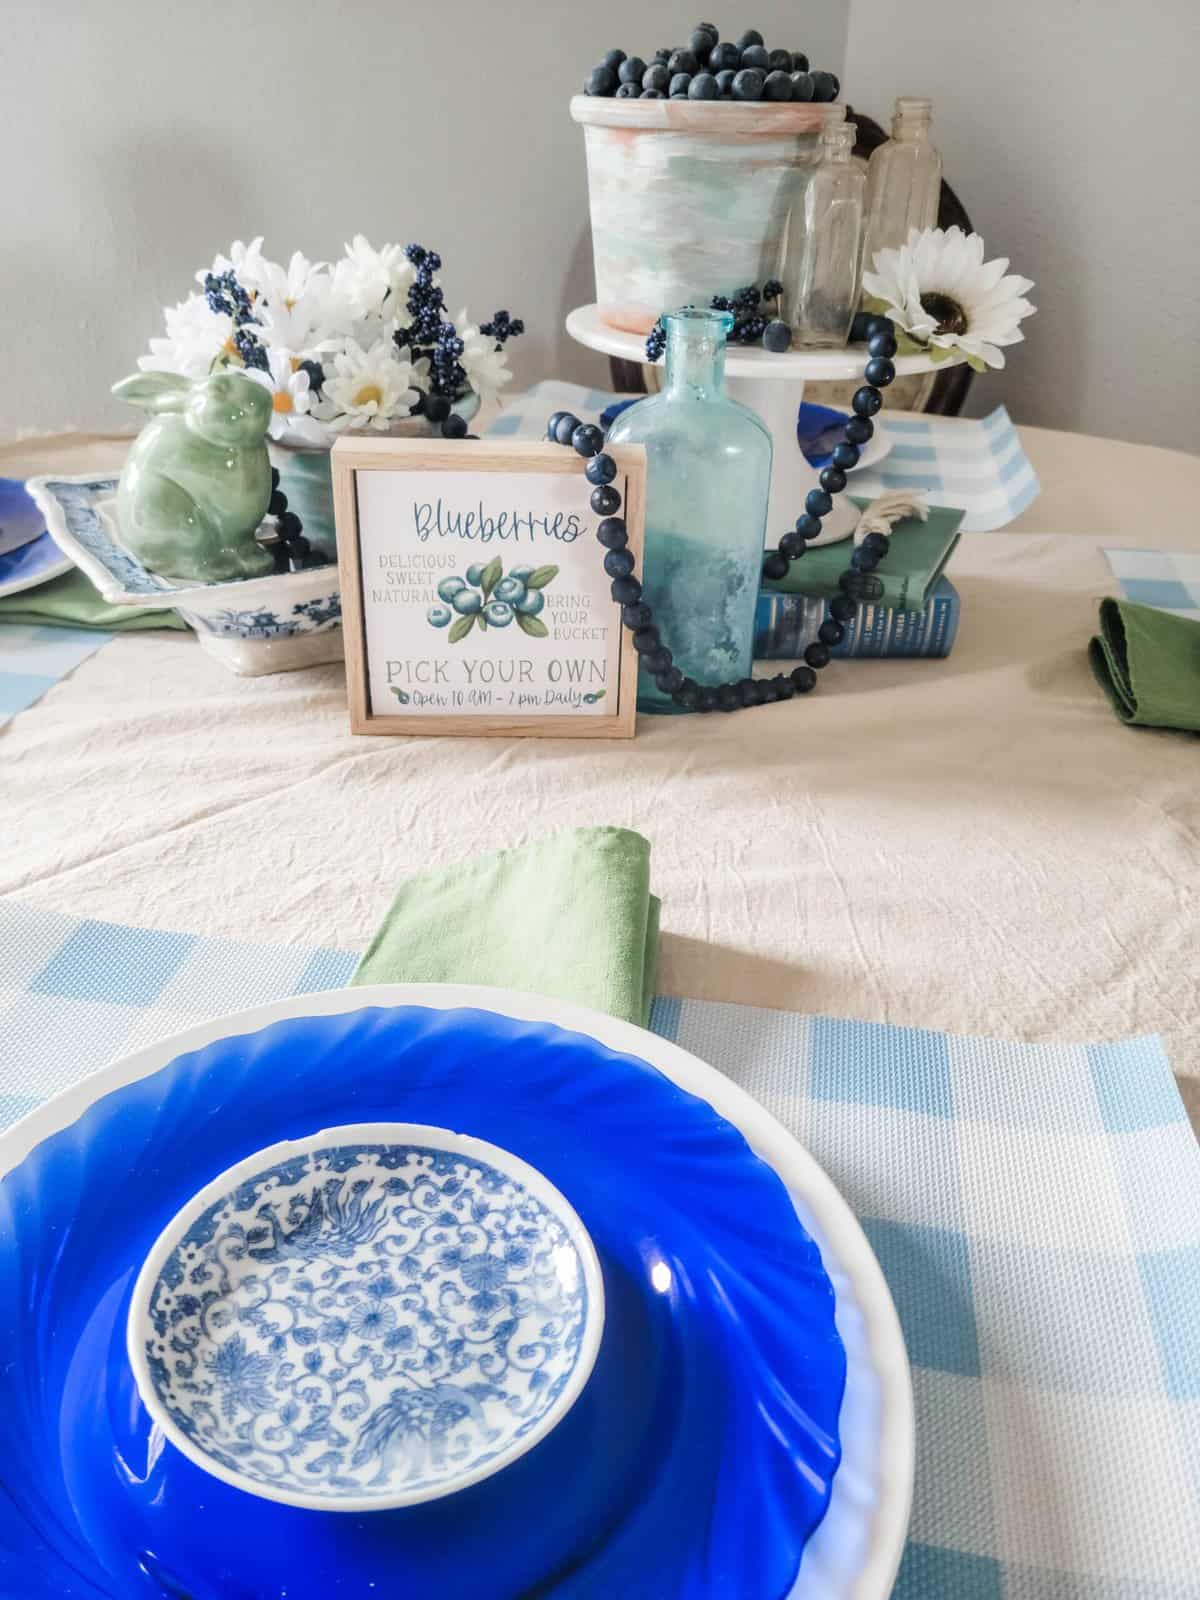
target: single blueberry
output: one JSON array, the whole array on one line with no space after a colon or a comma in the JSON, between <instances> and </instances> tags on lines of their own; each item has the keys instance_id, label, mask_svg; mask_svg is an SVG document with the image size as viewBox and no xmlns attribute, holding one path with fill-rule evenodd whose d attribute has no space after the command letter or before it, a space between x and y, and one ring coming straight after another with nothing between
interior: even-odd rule
<instances>
[{"instance_id":1,"label":"single blueberry","mask_svg":"<svg viewBox=\"0 0 1200 1600\"><path fill-rule=\"evenodd\" d=\"M875 336L882 334L894 334L895 326L892 320L884 315L872 314L867 318L866 327L866 337L868 341Z\"/></svg>"},{"instance_id":2,"label":"single blueberry","mask_svg":"<svg viewBox=\"0 0 1200 1600\"><path fill-rule=\"evenodd\" d=\"M650 626L653 618L652 608L643 601L636 604L624 607L622 611L622 622L627 629L635 630Z\"/></svg>"},{"instance_id":3,"label":"single blueberry","mask_svg":"<svg viewBox=\"0 0 1200 1600\"><path fill-rule=\"evenodd\" d=\"M594 489L590 497L590 504L592 509L598 516L609 517L619 509L620 503L620 494L611 484L602 484Z\"/></svg>"},{"instance_id":4,"label":"single blueberry","mask_svg":"<svg viewBox=\"0 0 1200 1600\"><path fill-rule=\"evenodd\" d=\"M599 453L604 443L604 437L601 429L593 424L581 423L572 434L571 445L579 455L589 458Z\"/></svg>"},{"instance_id":5,"label":"single blueberry","mask_svg":"<svg viewBox=\"0 0 1200 1600\"><path fill-rule=\"evenodd\" d=\"M616 71L602 65L592 70L585 81L585 94L595 97L611 97L615 95L618 85Z\"/></svg>"},{"instance_id":6,"label":"single blueberry","mask_svg":"<svg viewBox=\"0 0 1200 1600\"><path fill-rule=\"evenodd\" d=\"M681 682L672 694L673 701L683 709L689 711L695 711L699 709L702 690L695 680L681 676Z\"/></svg>"},{"instance_id":7,"label":"single blueberry","mask_svg":"<svg viewBox=\"0 0 1200 1600\"><path fill-rule=\"evenodd\" d=\"M816 674L808 665L801 665L793 669L790 674L791 680L797 692L801 694L805 694L812 691L816 684Z\"/></svg>"},{"instance_id":8,"label":"single blueberry","mask_svg":"<svg viewBox=\"0 0 1200 1600\"><path fill-rule=\"evenodd\" d=\"M580 426L580 420L570 413L563 413L555 432L555 442L561 445L570 446L574 430Z\"/></svg>"},{"instance_id":9,"label":"single blueberry","mask_svg":"<svg viewBox=\"0 0 1200 1600\"><path fill-rule=\"evenodd\" d=\"M871 356L891 360L897 354L897 341L892 333L877 331L871 335L867 341L868 350Z\"/></svg>"},{"instance_id":10,"label":"single blueberry","mask_svg":"<svg viewBox=\"0 0 1200 1600\"><path fill-rule=\"evenodd\" d=\"M676 72L671 77L669 87L670 97L687 97L690 90L692 79L691 75L685 72Z\"/></svg>"},{"instance_id":11,"label":"single blueberry","mask_svg":"<svg viewBox=\"0 0 1200 1600\"><path fill-rule=\"evenodd\" d=\"M797 559L804 554L806 547L803 537L795 531L789 531L780 538L778 551L790 561Z\"/></svg>"},{"instance_id":12,"label":"single blueberry","mask_svg":"<svg viewBox=\"0 0 1200 1600\"><path fill-rule=\"evenodd\" d=\"M642 92L638 84L631 82L626 82L620 84L616 92L615 98L636 98L641 97Z\"/></svg>"},{"instance_id":13,"label":"single blueberry","mask_svg":"<svg viewBox=\"0 0 1200 1600\"><path fill-rule=\"evenodd\" d=\"M688 89L689 98L695 100L714 100L718 98L720 92L716 77L712 74L707 72L701 72L692 79Z\"/></svg>"},{"instance_id":14,"label":"single blueberry","mask_svg":"<svg viewBox=\"0 0 1200 1600\"><path fill-rule=\"evenodd\" d=\"M560 410L551 414L547 422L546 431L546 439L550 441L554 441L556 429L559 423L568 414Z\"/></svg>"},{"instance_id":15,"label":"single blueberry","mask_svg":"<svg viewBox=\"0 0 1200 1600\"><path fill-rule=\"evenodd\" d=\"M812 102L815 97L815 89L811 75L806 71L796 71L791 74L792 99L797 102Z\"/></svg>"},{"instance_id":16,"label":"single blueberry","mask_svg":"<svg viewBox=\"0 0 1200 1600\"><path fill-rule=\"evenodd\" d=\"M795 530L806 540L812 540L817 538L821 532L821 521L806 512L796 519Z\"/></svg>"},{"instance_id":17,"label":"single blueberry","mask_svg":"<svg viewBox=\"0 0 1200 1600\"><path fill-rule=\"evenodd\" d=\"M861 573L870 573L878 566L880 557L875 551L867 549L864 545L855 550L850 560L851 567Z\"/></svg>"},{"instance_id":18,"label":"single blueberry","mask_svg":"<svg viewBox=\"0 0 1200 1600\"><path fill-rule=\"evenodd\" d=\"M597 539L602 546L610 550L623 549L628 542L626 525L624 519L616 516L606 516L597 527Z\"/></svg>"},{"instance_id":19,"label":"single blueberry","mask_svg":"<svg viewBox=\"0 0 1200 1600\"><path fill-rule=\"evenodd\" d=\"M656 675L656 684L660 691L666 694L672 695L681 688L684 682L684 675L678 667L672 665L664 672Z\"/></svg>"},{"instance_id":20,"label":"single blueberry","mask_svg":"<svg viewBox=\"0 0 1200 1600\"><path fill-rule=\"evenodd\" d=\"M618 49L612 49L605 53L601 60L601 64L605 67L616 73L627 58L625 51Z\"/></svg>"},{"instance_id":21,"label":"single blueberry","mask_svg":"<svg viewBox=\"0 0 1200 1600\"><path fill-rule=\"evenodd\" d=\"M541 590L528 590L515 603L515 609L520 613L527 615L535 615L543 609L545 602L545 596Z\"/></svg>"},{"instance_id":22,"label":"single blueberry","mask_svg":"<svg viewBox=\"0 0 1200 1600\"><path fill-rule=\"evenodd\" d=\"M862 547L875 554L881 559L888 551L890 544L888 536L877 530L867 534L862 541Z\"/></svg>"},{"instance_id":23,"label":"single blueberry","mask_svg":"<svg viewBox=\"0 0 1200 1600\"><path fill-rule=\"evenodd\" d=\"M499 580L492 591L492 598L516 605L523 599L526 593L526 586L524 582L510 575Z\"/></svg>"},{"instance_id":24,"label":"single blueberry","mask_svg":"<svg viewBox=\"0 0 1200 1600\"><path fill-rule=\"evenodd\" d=\"M642 586L639 580L633 577L627 577L612 581L610 588L610 594L614 601L623 606L634 604L642 599Z\"/></svg>"},{"instance_id":25,"label":"single blueberry","mask_svg":"<svg viewBox=\"0 0 1200 1600\"><path fill-rule=\"evenodd\" d=\"M599 453L588 461L585 471L585 476L590 483L596 486L606 485L612 482L617 473L617 466L615 460L609 455L605 453Z\"/></svg>"},{"instance_id":26,"label":"single blueberry","mask_svg":"<svg viewBox=\"0 0 1200 1600\"><path fill-rule=\"evenodd\" d=\"M793 52L791 65L794 72L803 72L807 73L809 69L809 59L804 52Z\"/></svg>"},{"instance_id":27,"label":"single blueberry","mask_svg":"<svg viewBox=\"0 0 1200 1600\"><path fill-rule=\"evenodd\" d=\"M726 712L731 712L740 708L742 704L737 685L726 683L719 686L716 692L716 699L717 709Z\"/></svg>"},{"instance_id":28,"label":"single blueberry","mask_svg":"<svg viewBox=\"0 0 1200 1600\"><path fill-rule=\"evenodd\" d=\"M833 74L817 69L811 73L813 84L813 99L818 102L832 102L836 100L840 86L838 80Z\"/></svg>"},{"instance_id":29,"label":"single blueberry","mask_svg":"<svg viewBox=\"0 0 1200 1600\"><path fill-rule=\"evenodd\" d=\"M638 55L625 58L618 68L618 78L621 83L633 83L640 87L642 78L647 69L647 65Z\"/></svg>"},{"instance_id":30,"label":"single blueberry","mask_svg":"<svg viewBox=\"0 0 1200 1600\"><path fill-rule=\"evenodd\" d=\"M492 598L483 609L483 614L490 627L504 627L510 625L515 615L512 605L502 600Z\"/></svg>"},{"instance_id":31,"label":"single blueberry","mask_svg":"<svg viewBox=\"0 0 1200 1600\"><path fill-rule=\"evenodd\" d=\"M452 439L462 439L467 435L468 425L466 419L457 413L452 412L444 420L441 425L441 430L444 437Z\"/></svg>"},{"instance_id":32,"label":"single blueberry","mask_svg":"<svg viewBox=\"0 0 1200 1600\"><path fill-rule=\"evenodd\" d=\"M451 413L451 403L446 397L438 394L430 394L427 399L425 409L425 414L430 423L439 424L445 420Z\"/></svg>"},{"instance_id":33,"label":"single blueberry","mask_svg":"<svg viewBox=\"0 0 1200 1600\"><path fill-rule=\"evenodd\" d=\"M784 49L774 49L769 52L768 63L769 68L773 70L781 70L786 73L797 70L793 65L792 52Z\"/></svg>"},{"instance_id":34,"label":"single blueberry","mask_svg":"<svg viewBox=\"0 0 1200 1600\"><path fill-rule=\"evenodd\" d=\"M869 385L864 385L855 392L851 402L853 411L860 417L867 418L873 417L882 407L882 396L877 388Z\"/></svg>"},{"instance_id":35,"label":"single blueberry","mask_svg":"<svg viewBox=\"0 0 1200 1600\"><path fill-rule=\"evenodd\" d=\"M665 65L669 60L672 53L672 49L664 47L656 50L653 59L653 63Z\"/></svg>"},{"instance_id":36,"label":"single blueberry","mask_svg":"<svg viewBox=\"0 0 1200 1600\"><path fill-rule=\"evenodd\" d=\"M834 447L831 457L833 465L846 472L856 466L860 458L860 452L857 446L852 443L844 441Z\"/></svg>"},{"instance_id":37,"label":"single blueberry","mask_svg":"<svg viewBox=\"0 0 1200 1600\"><path fill-rule=\"evenodd\" d=\"M765 84L765 76L762 71L754 68L744 68L736 74L733 84L733 94L735 99L746 101L755 101L761 99Z\"/></svg>"},{"instance_id":38,"label":"single blueberry","mask_svg":"<svg viewBox=\"0 0 1200 1600\"><path fill-rule=\"evenodd\" d=\"M775 581L783 578L788 574L789 564L787 558L777 552L771 552L764 560L762 570L764 577Z\"/></svg>"},{"instance_id":39,"label":"single blueberry","mask_svg":"<svg viewBox=\"0 0 1200 1600\"><path fill-rule=\"evenodd\" d=\"M633 635L633 644L638 654L651 654L659 648L661 642L658 628L651 625L647 625L636 630Z\"/></svg>"},{"instance_id":40,"label":"single blueberry","mask_svg":"<svg viewBox=\"0 0 1200 1600\"><path fill-rule=\"evenodd\" d=\"M839 493L846 487L846 475L839 467L830 465L823 469L818 476L822 488L832 495Z\"/></svg>"},{"instance_id":41,"label":"single blueberry","mask_svg":"<svg viewBox=\"0 0 1200 1600\"><path fill-rule=\"evenodd\" d=\"M633 572L635 565L633 554L626 548L608 551L603 562L605 572L612 578L623 578L628 576Z\"/></svg>"},{"instance_id":42,"label":"single blueberry","mask_svg":"<svg viewBox=\"0 0 1200 1600\"><path fill-rule=\"evenodd\" d=\"M869 418L859 415L850 418L846 424L844 431L846 440L854 444L861 446L867 443L871 438L874 432L874 425Z\"/></svg>"},{"instance_id":43,"label":"single blueberry","mask_svg":"<svg viewBox=\"0 0 1200 1600\"><path fill-rule=\"evenodd\" d=\"M857 610L857 602L846 594L840 593L831 598L828 605L831 616L836 620L843 623L850 621L854 616Z\"/></svg>"},{"instance_id":44,"label":"single blueberry","mask_svg":"<svg viewBox=\"0 0 1200 1600\"><path fill-rule=\"evenodd\" d=\"M849 336L849 343L866 343L870 336L869 324L875 320L872 314L864 311L859 311L854 314L851 325Z\"/></svg>"},{"instance_id":45,"label":"single blueberry","mask_svg":"<svg viewBox=\"0 0 1200 1600\"><path fill-rule=\"evenodd\" d=\"M695 55L689 49L677 49L672 54L667 64L670 72L673 77L680 74L694 75L699 69L699 64Z\"/></svg>"},{"instance_id":46,"label":"single blueberry","mask_svg":"<svg viewBox=\"0 0 1200 1600\"><path fill-rule=\"evenodd\" d=\"M726 70L730 70L736 73L741 64L741 54L736 45L728 41L717 44L710 52L708 65L710 70L716 73Z\"/></svg>"},{"instance_id":47,"label":"single blueberry","mask_svg":"<svg viewBox=\"0 0 1200 1600\"><path fill-rule=\"evenodd\" d=\"M447 626L452 618L452 613L449 607L442 605L431 605L426 612L427 621L435 627L440 628Z\"/></svg>"},{"instance_id":48,"label":"single blueberry","mask_svg":"<svg viewBox=\"0 0 1200 1600\"><path fill-rule=\"evenodd\" d=\"M829 664L830 657L830 651L827 645L818 642L814 642L809 644L804 653L804 658L809 667L819 670Z\"/></svg>"},{"instance_id":49,"label":"single blueberry","mask_svg":"<svg viewBox=\"0 0 1200 1600\"><path fill-rule=\"evenodd\" d=\"M438 597L447 602L451 602L456 594L464 591L467 587L465 580L457 576L450 576L441 580L437 586Z\"/></svg>"},{"instance_id":50,"label":"single blueberry","mask_svg":"<svg viewBox=\"0 0 1200 1600\"><path fill-rule=\"evenodd\" d=\"M795 694L795 687L790 678L782 673L771 680L776 693L777 699L783 701L790 700Z\"/></svg>"},{"instance_id":51,"label":"single blueberry","mask_svg":"<svg viewBox=\"0 0 1200 1600\"><path fill-rule=\"evenodd\" d=\"M670 82L671 74L666 65L661 62L656 62L647 68L642 80L642 86L643 92L648 89L666 91Z\"/></svg>"},{"instance_id":52,"label":"single blueberry","mask_svg":"<svg viewBox=\"0 0 1200 1600\"><path fill-rule=\"evenodd\" d=\"M727 98L731 96L736 73L736 69L722 69L715 74L720 97Z\"/></svg>"},{"instance_id":53,"label":"single blueberry","mask_svg":"<svg viewBox=\"0 0 1200 1600\"><path fill-rule=\"evenodd\" d=\"M805 503L806 511L815 518L822 518L829 514L832 508L832 496L822 488L814 488L808 492Z\"/></svg>"},{"instance_id":54,"label":"single blueberry","mask_svg":"<svg viewBox=\"0 0 1200 1600\"><path fill-rule=\"evenodd\" d=\"M471 565L467 568L466 575L467 581L478 588L482 579L483 566L477 563Z\"/></svg>"},{"instance_id":55,"label":"single blueberry","mask_svg":"<svg viewBox=\"0 0 1200 1600\"><path fill-rule=\"evenodd\" d=\"M769 66L769 53L763 45L751 45L742 50L741 61L742 67L762 70L765 74Z\"/></svg>"},{"instance_id":56,"label":"single blueberry","mask_svg":"<svg viewBox=\"0 0 1200 1600\"><path fill-rule=\"evenodd\" d=\"M667 647L660 645L657 649L647 653L644 659L645 665L652 675L657 676L668 671L673 663L673 657L671 652Z\"/></svg>"},{"instance_id":57,"label":"single blueberry","mask_svg":"<svg viewBox=\"0 0 1200 1600\"><path fill-rule=\"evenodd\" d=\"M718 35L715 29L707 25L700 25L691 34L688 41L688 47L699 63L707 59L718 40Z\"/></svg>"},{"instance_id":58,"label":"single blueberry","mask_svg":"<svg viewBox=\"0 0 1200 1600\"><path fill-rule=\"evenodd\" d=\"M887 387L895 379L895 368L893 362L888 358L875 356L865 365L864 376L867 383L877 388Z\"/></svg>"},{"instance_id":59,"label":"single blueberry","mask_svg":"<svg viewBox=\"0 0 1200 1600\"><path fill-rule=\"evenodd\" d=\"M782 353L787 351L791 348L792 332L788 324L778 319L769 322L763 334L762 343L767 350L774 353Z\"/></svg>"},{"instance_id":60,"label":"single blueberry","mask_svg":"<svg viewBox=\"0 0 1200 1600\"><path fill-rule=\"evenodd\" d=\"M718 701L718 691L708 686L702 686L700 690L698 709L701 713L710 713L717 709Z\"/></svg>"},{"instance_id":61,"label":"single blueberry","mask_svg":"<svg viewBox=\"0 0 1200 1600\"><path fill-rule=\"evenodd\" d=\"M465 587L453 596L451 603L455 611L462 615L470 615L478 613L483 607L483 603L481 595L475 591Z\"/></svg>"},{"instance_id":62,"label":"single blueberry","mask_svg":"<svg viewBox=\"0 0 1200 1600\"><path fill-rule=\"evenodd\" d=\"M744 52L747 48L755 46L763 47L764 41L763 35L755 29L748 29L740 36L737 42L738 49Z\"/></svg>"},{"instance_id":63,"label":"single blueberry","mask_svg":"<svg viewBox=\"0 0 1200 1600\"><path fill-rule=\"evenodd\" d=\"M818 640L828 646L835 646L842 641L845 635L845 630L841 623L836 620L829 618L822 622L818 630Z\"/></svg>"},{"instance_id":64,"label":"single blueberry","mask_svg":"<svg viewBox=\"0 0 1200 1600\"><path fill-rule=\"evenodd\" d=\"M790 102L793 98L793 88L790 75L782 70L776 70L768 73L764 86L764 98L770 102Z\"/></svg>"},{"instance_id":65,"label":"single blueberry","mask_svg":"<svg viewBox=\"0 0 1200 1600\"><path fill-rule=\"evenodd\" d=\"M535 569L533 566L525 565L513 567L510 571L508 576L527 584L529 578Z\"/></svg>"}]
</instances>

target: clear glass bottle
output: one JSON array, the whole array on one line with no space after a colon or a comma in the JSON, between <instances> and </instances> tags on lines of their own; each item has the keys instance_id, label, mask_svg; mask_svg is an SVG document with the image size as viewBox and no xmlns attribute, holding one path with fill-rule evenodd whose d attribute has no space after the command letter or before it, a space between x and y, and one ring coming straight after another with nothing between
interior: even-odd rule
<instances>
[{"instance_id":1,"label":"clear glass bottle","mask_svg":"<svg viewBox=\"0 0 1200 1600\"><path fill-rule=\"evenodd\" d=\"M859 294L866 179L860 166L851 159L857 132L854 123L836 123L823 129L818 163L790 217L782 273L784 318L793 329L793 344L808 348L845 347Z\"/></svg>"},{"instance_id":2,"label":"clear glass bottle","mask_svg":"<svg viewBox=\"0 0 1200 1600\"><path fill-rule=\"evenodd\" d=\"M684 675L710 685L751 675L754 619L763 557L772 457L771 434L755 414L726 396L724 374L727 336L734 322L728 313L688 308L666 315L666 368L663 389L620 414L609 434L611 444L644 444L648 463L644 554L639 575L663 642ZM643 663L639 676L639 710L672 712L678 710Z\"/></svg>"},{"instance_id":3,"label":"clear glass bottle","mask_svg":"<svg viewBox=\"0 0 1200 1600\"><path fill-rule=\"evenodd\" d=\"M868 270L873 270L874 252L884 248L897 248L906 243L910 228L921 230L935 226L938 213L942 174L942 157L931 141L932 101L926 98L902 97L896 100L893 114L891 139L873 151L868 166L867 217L864 258Z\"/></svg>"}]
</instances>

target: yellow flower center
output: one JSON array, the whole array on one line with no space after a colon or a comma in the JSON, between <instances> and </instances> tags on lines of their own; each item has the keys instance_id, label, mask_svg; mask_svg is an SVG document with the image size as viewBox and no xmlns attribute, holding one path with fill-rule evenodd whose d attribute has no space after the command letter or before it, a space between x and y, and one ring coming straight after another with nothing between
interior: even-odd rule
<instances>
[{"instance_id":1,"label":"yellow flower center","mask_svg":"<svg viewBox=\"0 0 1200 1600\"><path fill-rule=\"evenodd\" d=\"M222 346L222 351L230 357L237 357L238 353L232 334L226 338Z\"/></svg>"},{"instance_id":2,"label":"yellow flower center","mask_svg":"<svg viewBox=\"0 0 1200 1600\"><path fill-rule=\"evenodd\" d=\"M294 297L285 297L284 303L287 310L290 311L294 308L296 301Z\"/></svg>"},{"instance_id":3,"label":"yellow flower center","mask_svg":"<svg viewBox=\"0 0 1200 1600\"><path fill-rule=\"evenodd\" d=\"M293 356L290 359L290 367L292 372L294 373L298 371L300 366L300 358Z\"/></svg>"},{"instance_id":4,"label":"yellow flower center","mask_svg":"<svg viewBox=\"0 0 1200 1600\"><path fill-rule=\"evenodd\" d=\"M276 391L273 396L273 410L277 413L288 414L294 409L291 395L286 391Z\"/></svg>"},{"instance_id":5,"label":"yellow flower center","mask_svg":"<svg viewBox=\"0 0 1200 1600\"><path fill-rule=\"evenodd\" d=\"M372 401L381 406L383 398L380 386L372 382L363 386L354 394L352 402L355 406L364 407Z\"/></svg>"}]
</instances>

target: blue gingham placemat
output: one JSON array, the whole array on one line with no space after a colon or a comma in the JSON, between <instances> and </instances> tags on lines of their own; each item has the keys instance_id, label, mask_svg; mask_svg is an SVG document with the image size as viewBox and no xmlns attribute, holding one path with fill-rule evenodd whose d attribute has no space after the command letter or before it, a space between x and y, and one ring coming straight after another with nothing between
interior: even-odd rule
<instances>
[{"instance_id":1,"label":"blue gingham placemat","mask_svg":"<svg viewBox=\"0 0 1200 1600\"><path fill-rule=\"evenodd\" d=\"M895 1296L914 1369L918 1446L914 1512L895 1600L1191 1600L1200 1596L1200 1157L1161 1047L1153 1037L1093 1046L1025 1045L713 1003L657 999L651 1027L722 1069L783 1121L829 1172L863 1223ZM87 921L0 901L0 1126L119 1055L209 1016L345 983L358 957L340 949L252 944Z\"/></svg>"},{"instance_id":2,"label":"blue gingham placemat","mask_svg":"<svg viewBox=\"0 0 1200 1600\"><path fill-rule=\"evenodd\" d=\"M853 473L851 483L854 493L876 496L886 491L917 489L926 491L934 503L964 509L963 531L971 532L997 530L1014 520L1037 496L1041 487L1006 408L1000 407L983 419L927 417L902 419L885 412L882 420L894 442L891 452L878 466ZM557 409L570 410L581 416L594 416L619 397L609 392L549 379L505 402L503 411L485 431L490 437L541 438L549 415Z\"/></svg>"},{"instance_id":3,"label":"blue gingham placemat","mask_svg":"<svg viewBox=\"0 0 1200 1600\"><path fill-rule=\"evenodd\" d=\"M110 633L88 629L0 622L0 727L17 713L36 703L46 691L114 636Z\"/></svg>"},{"instance_id":4,"label":"blue gingham placemat","mask_svg":"<svg viewBox=\"0 0 1200 1600\"><path fill-rule=\"evenodd\" d=\"M1104 554L1125 598L1200 621L1200 551L1186 552L1121 548L1105 548Z\"/></svg>"}]
</instances>

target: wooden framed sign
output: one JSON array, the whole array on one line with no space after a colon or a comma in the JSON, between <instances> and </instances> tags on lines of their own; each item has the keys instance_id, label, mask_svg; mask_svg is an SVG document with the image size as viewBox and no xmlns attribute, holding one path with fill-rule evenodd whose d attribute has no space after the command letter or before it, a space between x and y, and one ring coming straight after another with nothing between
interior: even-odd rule
<instances>
[{"instance_id":1,"label":"wooden framed sign","mask_svg":"<svg viewBox=\"0 0 1200 1600\"><path fill-rule=\"evenodd\" d=\"M637 656L610 590L582 458L551 443L345 438L335 444L332 461L351 727L358 734L631 737L635 728ZM640 569L645 497L645 451L632 445L613 449L630 548Z\"/></svg>"}]
</instances>

